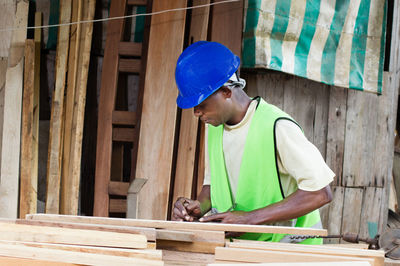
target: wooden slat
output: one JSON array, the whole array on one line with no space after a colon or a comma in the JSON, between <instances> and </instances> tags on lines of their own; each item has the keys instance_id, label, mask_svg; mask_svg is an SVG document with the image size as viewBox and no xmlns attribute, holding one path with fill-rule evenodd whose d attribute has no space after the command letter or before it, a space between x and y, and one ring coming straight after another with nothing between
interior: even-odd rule
<instances>
[{"instance_id":1,"label":"wooden slat","mask_svg":"<svg viewBox=\"0 0 400 266\"><path fill-rule=\"evenodd\" d=\"M79 229L61 228L42 226L36 226L19 224L3 223L2 222L0 230L0 239L3 240L17 241L40 242L47 243L70 244L111 247L136 248L146 248L147 244L147 240L144 235L136 234L128 234L111 232L107 232Z\"/></svg>"},{"instance_id":2,"label":"wooden slat","mask_svg":"<svg viewBox=\"0 0 400 266\"><path fill-rule=\"evenodd\" d=\"M163 253L162 258L165 263L165 265L198 265L199 263L207 265L214 262L214 255L212 254L207 254L191 252L183 252L177 251L163 250Z\"/></svg>"},{"instance_id":3,"label":"wooden slat","mask_svg":"<svg viewBox=\"0 0 400 266\"><path fill-rule=\"evenodd\" d=\"M177 91L174 78L174 67L165 67L174 65L182 50L184 33L186 11L181 11L164 13L152 17L149 39L148 52L142 109L140 132L138 147L136 178L148 179L138 195L138 205L136 218L166 219L167 215L172 166L176 116L176 103ZM152 12L169 9L186 7L186 0L156 0L152 2Z\"/></svg>"},{"instance_id":4,"label":"wooden slat","mask_svg":"<svg viewBox=\"0 0 400 266\"><path fill-rule=\"evenodd\" d=\"M61 195L61 204L60 208L62 213L67 214L77 214L78 210L78 205L80 186L81 155L82 149L83 126L86 98L86 90L92 38L93 23L85 23L82 27L81 35L79 37L83 39L82 45L79 51L79 68L78 68L75 98L75 102L72 120L72 127L69 165L68 170L68 175L62 177L65 181ZM84 12L83 16L84 20L91 20L94 18L95 6L95 0L88 0L88 2L84 2L83 8Z\"/></svg>"},{"instance_id":5,"label":"wooden slat","mask_svg":"<svg viewBox=\"0 0 400 266\"><path fill-rule=\"evenodd\" d=\"M142 50L142 43L128 42L120 42L119 45L118 52L119 50L119 55L128 56L141 56Z\"/></svg>"},{"instance_id":6,"label":"wooden slat","mask_svg":"<svg viewBox=\"0 0 400 266\"><path fill-rule=\"evenodd\" d=\"M116 93L118 66L118 46L122 38L123 20L113 20L108 22L107 31L105 53L103 63L101 86L98 112L99 114L98 119L97 146L102 148L96 150L96 164L95 183L94 206L93 212L95 216L108 216L109 203L108 186L110 179L111 160L112 150L112 122L112 116L116 99ZM125 14L126 0L120 1L112 1L110 8L110 17L122 16Z\"/></svg>"},{"instance_id":7,"label":"wooden slat","mask_svg":"<svg viewBox=\"0 0 400 266\"><path fill-rule=\"evenodd\" d=\"M343 213L344 195L345 187L332 187L332 191L333 199L329 205L323 207L328 209L326 215L327 216L322 216L322 210L321 212L321 216L324 228L327 228L328 232L333 235L337 235L342 233L342 223ZM325 239L324 242L327 243L339 243L339 239Z\"/></svg>"},{"instance_id":8,"label":"wooden slat","mask_svg":"<svg viewBox=\"0 0 400 266\"><path fill-rule=\"evenodd\" d=\"M13 241L0 241L0 244L4 244L20 246L35 247L60 250L80 252L94 254L112 255L115 256L130 257L146 259L155 260L162 260L162 251L160 250L127 249L121 248L110 248L89 246L75 245L54 244L48 243L29 242Z\"/></svg>"},{"instance_id":9,"label":"wooden slat","mask_svg":"<svg viewBox=\"0 0 400 266\"><path fill-rule=\"evenodd\" d=\"M130 5L138 6L142 5L146 5L147 4L147 0L127 0L127 4Z\"/></svg>"},{"instance_id":10,"label":"wooden slat","mask_svg":"<svg viewBox=\"0 0 400 266\"><path fill-rule=\"evenodd\" d=\"M93 254L81 252L77 252L53 249L42 248L0 244L0 256L34 259L50 261L58 263L58 262L71 263L79 265L112 265L116 266L129 265L163 265L163 261L117 256L97 254Z\"/></svg>"},{"instance_id":11,"label":"wooden slat","mask_svg":"<svg viewBox=\"0 0 400 266\"><path fill-rule=\"evenodd\" d=\"M112 213L126 213L127 207L127 200L125 199L110 199L109 208L109 212Z\"/></svg>"},{"instance_id":12,"label":"wooden slat","mask_svg":"<svg viewBox=\"0 0 400 266\"><path fill-rule=\"evenodd\" d=\"M14 22L15 14L16 1L1 1L0 6L1 10L0 23L1 28L10 28L16 25L13 25ZM10 44L12 36L12 31L3 31L2 34L2 38L0 38L0 57L8 58L9 53Z\"/></svg>"},{"instance_id":13,"label":"wooden slat","mask_svg":"<svg viewBox=\"0 0 400 266\"><path fill-rule=\"evenodd\" d=\"M378 227L380 221L380 210L382 207L382 202L384 190L383 188L370 187L366 187L364 190L363 201L361 207L361 213L360 224L359 235L363 237L374 237L375 235L368 234L374 232L369 232L369 227L375 224L377 227L376 229L380 229ZM378 231L375 233L379 233Z\"/></svg>"},{"instance_id":14,"label":"wooden slat","mask_svg":"<svg viewBox=\"0 0 400 266\"><path fill-rule=\"evenodd\" d=\"M31 213L36 213L37 201L37 182L38 174L37 172L33 172L34 168L33 164L38 161L34 157L34 150L37 150L37 139L34 141L33 137L34 123L39 121L34 121L34 96L35 92L34 88L35 70L35 45L34 40L26 40L25 49L24 78L24 86L22 108L22 121L21 154L20 191L20 201L19 216L25 219L25 215Z\"/></svg>"},{"instance_id":15,"label":"wooden slat","mask_svg":"<svg viewBox=\"0 0 400 266\"><path fill-rule=\"evenodd\" d=\"M192 107L189 109L183 109L181 115L178 150L173 195L173 199L172 204L176 201L178 197L192 198L192 190L195 174L194 172L195 168L197 136L198 132L199 119L194 116ZM208 23L209 17L209 7L205 7L203 8L197 8L193 10L190 28L190 39L192 43L200 40L205 40L207 36ZM196 1L193 1L193 6L204 4L208 4L210 0L200 0Z\"/></svg>"},{"instance_id":16,"label":"wooden slat","mask_svg":"<svg viewBox=\"0 0 400 266\"><path fill-rule=\"evenodd\" d=\"M120 60L119 58L119 70L120 72L133 73L139 73L141 69L141 60L137 59L125 59L121 58Z\"/></svg>"},{"instance_id":17,"label":"wooden slat","mask_svg":"<svg viewBox=\"0 0 400 266\"><path fill-rule=\"evenodd\" d=\"M284 243L258 242L260 241L248 241L243 241L235 242L231 243L227 243L227 247L236 248L240 248L261 250L280 251L297 253L314 254L328 255L357 257L362 258L372 258L374 261L374 265L379 266L377 265L383 266L385 254L383 250L371 250L348 248L344 248L321 245L303 245Z\"/></svg>"},{"instance_id":18,"label":"wooden slat","mask_svg":"<svg viewBox=\"0 0 400 266\"><path fill-rule=\"evenodd\" d=\"M46 210L46 213L59 213L61 176L62 152L63 146L62 142L63 138L63 120L64 104L65 84L69 46L70 26L64 26L59 29L58 36L55 71L55 87L52 98L50 127L48 151L47 170ZM71 14L72 0L62 0L60 3L60 23L69 23L71 20Z\"/></svg>"},{"instance_id":19,"label":"wooden slat","mask_svg":"<svg viewBox=\"0 0 400 266\"><path fill-rule=\"evenodd\" d=\"M257 250L238 248L230 248L216 247L215 258L217 260L229 261L258 263L265 262L318 262L341 261L364 261L368 262L373 266L374 264L374 259L368 258L360 258L353 256L339 256L331 255L311 254L290 252L278 251L261 250Z\"/></svg>"},{"instance_id":20,"label":"wooden slat","mask_svg":"<svg viewBox=\"0 0 400 266\"><path fill-rule=\"evenodd\" d=\"M329 104L328 125L327 139L326 158L326 162L330 167L336 176L333 182L334 185L338 186L342 185L341 184L343 173L343 164L345 132L347 105L347 97L348 89L337 87L332 86L330 89L330 100Z\"/></svg>"},{"instance_id":21,"label":"wooden slat","mask_svg":"<svg viewBox=\"0 0 400 266\"><path fill-rule=\"evenodd\" d=\"M162 229L157 229L156 234L157 241L162 240L174 241L187 242L193 242L195 237L193 232L183 231L177 231Z\"/></svg>"},{"instance_id":22,"label":"wooden slat","mask_svg":"<svg viewBox=\"0 0 400 266\"><path fill-rule=\"evenodd\" d=\"M126 111L113 111L112 116L112 121L113 125L122 125L135 126L137 118L136 117L136 112Z\"/></svg>"},{"instance_id":23,"label":"wooden slat","mask_svg":"<svg viewBox=\"0 0 400 266\"><path fill-rule=\"evenodd\" d=\"M69 266L76 265L78 264L65 263L59 262L49 261L34 259L17 258L13 257L0 256L0 264L10 266Z\"/></svg>"},{"instance_id":24,"label":"wooden slat","mask_svg":"<svg viewBox=\"0 0 400 266\"><path fill-rule=\"evenodd\" d=\"M6 74L6 79L5 86L0 95L2 108L0 116L3 118L3 124L1 138L1 166L0 171L1 175L0 196L0 217L16 218L18 211L19 172L20 158L21 108L23 84L23 60L29 4L27 1L18 1L16 11L14 18L14 28L21 28L23 30L13 31L8 60L8 66Z\"/></svg>"},{"instance_id":25,"label":"wooden slat","mask_svg":"<svg viewBox=\"0 0 400 266\"><path fill-rule=\"evenodd\" d=\"M131 128L114 128L113 131L112 137L113 141L128 142L134 142L135 138L135 130Z\"/></svg>"},{"instance_id":26,"label":"wooden slat","mask_svg":"<svg viewBox=\"0 0 400 266\"><path fill-rule=\"evenodd\" d=\"M153 228L134 227L120 226L106 225L90 224L76 223L62 222L44 221L40 221L28 219L19 219L14 221L0 221L1 223L6 222L29 225L44 226L63 228L80 229L89 230L93 230L111 232L130 234L140 234L145 235L148 241L156 241L156 230Z\"/></svg>"},{"instance_id":27,"label":"wooden slat","mask_svg":"<svg viewBox=\"0 0 400 266\"><path fill-rule=\"evenodd\" d=\"M109 187L108 191L110 195L127 196L128 191L129 187L129 182L120 182L112 181L109 183Z\"/></svg>"},{"instance_id":28,"label":"wooden slat","mask_svg":"<svg viewBox=\"0 0 400 266\"><path fill-rule=\"evenodd\" d=\"M111 169L111 173L110 180L113 181L117 181L122 182L123 178L123 171L124 151L124 143L122 143L114 142L112 146L112 156Z\"/></svg>"},{"instance_id":29,"label":"wooden slat","mask_svg":"<svg viewBox=\"0 0 400 266\"><path fill-rule=\"evenodd\" d=\"M321 154L323 158L326 158L327 134L328 128L329 102L330 100L330 87L327 85L312 81L308 81L310 84L309 85L315 93L315 108L314 125L313 140L309 140L317 147Z\"/></svg>"},{"instance_id":30,"label":"wooden slat","mask_svg":"<svg viewBox=\"0 0 400 266\"><path fill-rule=\"evenodd\" d=\"M27 215L27 219L42 220L64 221L75 222L93 223L98 224L121 225L169 229L176 230L196 230L219 231L245 232L264 233L281 233L286 234L309 235L318 235L323 236L327 235L327 231L323 229L301 228L293 227L258 225L230 224L211 223L191 222L190 223L186 222L166 221L158 220L132 219L123 219L82 216L60 215L42 214L34 214L30 215Z\"/></svg>"},{"instance_id":31,"label":"wooden slat","mask_svg":"<svg viewBox=\"0 0 400 266\"><path fill-rule=\"evenodd\" d=\"M358 234L360 228L361 210L360 206L362 206L363 194L363 188L345 188L344 195L343 211L342 222L342 227L341 229L342 233L349 232ZM351 217L351 219L348 218Z\"/></svg>"}]
</instances>

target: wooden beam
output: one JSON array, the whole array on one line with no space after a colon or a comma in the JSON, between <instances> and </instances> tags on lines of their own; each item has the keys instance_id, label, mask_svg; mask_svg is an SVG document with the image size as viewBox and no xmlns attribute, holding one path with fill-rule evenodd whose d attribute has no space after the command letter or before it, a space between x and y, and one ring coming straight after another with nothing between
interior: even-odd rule
<instances>
[{"instance_id":1,"label":"wooden beam","mask_svg":"<svg viewBox=\"0 0 400 266\"><path fill-rule=\"evenodd\" d=\"M371 266L374 266L374 260L370 258L361 258L349 256L322 255L318 254L312 254L289 252L278 251L260 250L249 249L235 248L231 248L217 247L215 251L215 260L253 263L270 262L310 262L349 261L362 261L369 262Z\"/></svg>"},{"instance_id":2,"label":"wooden beam","mask_svg":"<svg viewBox=\"0 0 400 266\"><path fill-rule=\"evenodd\" d=\"M13 25L15 17L16 0L11 0L13 1L1 1L0 6L1 10L0 23L0 27L3 28L11 28L16 25ZM3 31L2 34L0 41L0 57L7 58L9 54L10 43L11 41L13 31ZM5 75L5 70L4 73Z\"/></svg>"},{"instance_id":3,"label":"wooden beam","mask_svg":"<svg viewBox=\"0 0 400 266\"><path fill-rule=\"evenodd\" d=\"M19 28L21 30L13 31L8 60L8 66L6 76L6 81L4 89L1 93L0 99L4 102L0 103L3 107L0 116L3 120L1 139L1 154L0 171L1 175L0 196L0 217L16 218L18 210L19 173L20 165L21 109L23 82L23 61L27 22L29 5L29 1L18 1L14 22L14 28Z\"/></svg>"},{"instance_id":4,"label":"wooden beam","mask_svg":"<svg viewBox=\"0 0 400 266\"><path fill-rule=\"evenodd\" d=\"M103 63L103 73L110 73L106 75L102 75L100 95L98 110L99 115L98 119L97 140L96 146L101 148L96 150L95 192L94 197L94 207L93 212L95 216L108 216L109 202L108 187L111 173L112 137L112 118L116 96L116 88L118 81L118 46L122 38L123 20L113 20L108 22L107 31L105 53ZM116 1L111 2L110 11L110 17L123 16L126 4L126 0Z\"/></svg>"},{"instance_id":5,"label":"wooden beam","mask_svg":"<svg viewBox=\"0 0 400 266\"><path fill-rule=\"evenodd\" d=\"M140 57L142 53L142 45L141 43L129 42L120 42L119 45L118 50L120 55L129 56L135 56Z\"/></svg>"},{"instance_id":6,"label":"wooden beam","mask_svg":"<svg viewBox=\"0 0 400 266\"><path fill-rule=\"evenodd\" d=\"M160 228L176 230L196 230L219 231L245 232L262 233L278 233L285 234L308 235L315 235L326 236L328 231L321 229L277 226L257 225L231 224L212 223L190 222L165 221L159 220L131 219L103 218L99 217L79 216L60 215L40 214L33 214L31 215L27 215L27 219L40 220L47 220L71 222L115 225L136 226L141 227Z\"/></svg>"},{"instance_id":7,"label":"wooden beam","mask_svg":"<svg viewBox=\"0 0 400 266\"><path fill-rule=\"evenodd\" d=\"M35 81L35 44L34 40L26 40L25 49L24 80L24 86L22 106L22 124L21 151L20 194L20 201L19 216L25 219L25 215L31 213L36 213L37 201L37 181L38 174L37 172L33 173L34 168L33 164L38 161L34 159L34 150L37 150L37 141L35 148L34 145L33 135L34 125L34 97L35 89L34 91Z\"/></svg>"},{"instance_id":8,"label":"wooden beam","mask_svg":"<svg viewBox=\"0 0 400 266\"><path fill-rule=\"evenodd\" d=\"M112 121L113 125L120 125L135 126L137 121L136 114L135 112L125 111L113 111L112 116Z\"/></svg>"},{"instance_id":9,"label":"wooden beam","mask_svg":"<svg viewBox=\"0 0 400 266\"><path fill-rule=\"evenodd\" d=\"M141 248L143 249L147 247L147 240L144 235L97 231L80 229L61 228L42 226L36 226L19 224L3 223L2 222L0 230L0 240L18 241L37 242L63 244L85 245L92 246L117 247L126 248Z\"/></svg>"},{"instance_id":10,"label":"wooden beam","mask_svg":"<svg viewBox=\"0 0 400 266\"><path fill-rule=\"evenodd\" d=\"M125 199L110 199L109 212L112 213L126 213L127 207L127 200Z\"/></svg>"},{"instance_id":11,"label":"wooden beam","mask_svg":"<svg viewBox=\"0 0 400 266\"><path fill-rule=\"evenodd\" d=\"M82 252L77 252L62 250L43 248L31 247L12 245L0 244L0 256L14 257L19 258L35 259L56 262L71 263L81 265L112 265L116 266L131 265L164 265L162 261L128 257L97 254L93 254Z\"/></svg>"},{"instance_id":12,"label":"wooden beam","mask_svg":"<svg viewBox=\"0 0 400 266\"><path fill-rule=\"evenodd\" d=\"M112 137L113 141L126 142L133 142L135 139L135 130L132 128L114 128L113 130Z\"/></svg>"},{"instance_id":13,"label":"wooden beam","mask_svg":"<svg viewBox=\"0 0 400 266\"><path fill-rule=\"evenodd\" d=\"M192 196L194 177L198 175L194 174L196 159L197 136L198 132L199 119L194 116L192 107L189 109L182 109L180 127L178 149L177 153L176 171L174 185L172 205L176 201L178 197L182 197L191 198ZM207 34L209 15L209 7L205 7L203 8L199 8L193 9L191 25L190 26L190 42L195 42L200 40L204 40L207 38ZM210 0L198 0L193 2L193 6L205 4L209 4Z\"/></svg>"},{"instance_id":14,"label":"wooden beam","mask_svg":"<svg viewBox=\"0 0 400 266\"><path fill-rule=\"evenodd\" d=\"M61 205L60 207L61 213L68 214L77 214L78 210L78 205L80 186L81 160L82 146L83 128L85 108L86 98L86 89L92 39L93 23L85 23L82 27L81 35L79 37L83 39L82 46L79 52L79 68L76 81L75 106L72 119L72 131L70 151L70 157L68 171L68 175L63 176L64 184L61 195ZM94 18L95 6L96 0L88 0L84 2L83 10L86 12L83 15L84 20L91 20Z\"/></svg>"},{"instance_id":15,"label":"wooden beam","mask_svg":"<svg viewBox=\"0 0 400 266\"><path fill-rule=\"evenodd\" d=\"M47 165L47 179L46 202L46 213L51 213L58 214L60 205L61 163L62 165L62 158L63 146L62 142L63 138L63 128L64 124L62 119L64 110L64 98L66 74L68 65L69 38L70 36L70 25L59 27L57 46L55 72L55 88L53 93L51 109L51 115L49 133L48 158ZM71 16L72 0L62 0L60 3L60 14L59 23L69 23L71 20Z\"/></svg>"},{"instance_id":16,"label":"wooden beam","mask_svg":"<svg viewBox=\"0 0 400 266\"><path fill-rule=\"evenodd\" d=\"M174 78L174 67L164 67L174 65L179 55L182 51L185 24L186 10L160 14L152 17L149 39L147 64L142 109L136 173L136 178L148 179L138 194L137 218L158 219L166 219L167 217L173 155L175 130L177 109L176 104L177 91ZM156 0L151 3L153 12L175 8L185 8L188 1L180 0Z\"/></svg>"},{"instance_id":17,"label":"wooden beam","mask_svg":"<svg viewBox=\"0 0 400 266\"><path fill-rule=\"evenodd\" d=\"M129 186L129 182L122 182L112 181L109 183L109 187L108 191L110 195L127 196Z\"/></svg>"},{"instance_id":18,"label":"wooden beam","mask_svg":"<svg viewBox=\"0 0 400 266\"><path fill-rule=\"evenodd\" d=\"M76 265L78 264L65 263L50 261L40 260L32 258L33 259L18 258L12 257L0 256L0 264L10 266L69 266Z\"/></svg>"},{"instance_id":19,"label":"wooden beam","mask_svg":"<svg viewBox=\"0 0 400 266\"><path fill-rule=\"evenodd\" d=\"M147 0L127 0L127 4L130 5L140 6L141 5L145 5L147 4Z\"/></svg>"},{"instance_id":20,"label":"wooden beam","mask_svg":"<svg viewBox=\"0 0 400 266\"><path fill-rule=\"evenodd\" d=\"M156 236L157 240L180 241L183 242L193 242L194 240L194 233L186 231L177 231L162 229L157 229L156 233L157 235Z\"/></svg>"},{"instance_id":21,"label":"wooden beam","mask_svg":"<svg viewBox=\"0 0 400 266\"><path fill-rule=\"evenodd\" d=\"M139 59L119 59L119 71L122 72L130 73L134 73L138 74L140 72L141 66L141 60Z\"/></svg>"}]
</instances>

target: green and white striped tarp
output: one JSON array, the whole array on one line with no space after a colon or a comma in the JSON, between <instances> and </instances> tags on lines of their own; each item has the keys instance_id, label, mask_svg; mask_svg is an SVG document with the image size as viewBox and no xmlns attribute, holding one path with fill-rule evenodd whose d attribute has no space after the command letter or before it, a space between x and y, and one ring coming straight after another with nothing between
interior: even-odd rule
<instances>
[{"instance_id":1,"label":"green and white striped tarp","mask_svg":"<svg viewBox=\"0 0 400 266\"><path fill-rule=\"evenodd\" d=\"M382 93L382 80L384 57L386 22L386 0L247 0L246 3L242 58L242 67L253 68L261 67L277 70L333 85L378 93Z\"/></svg>"}]
</instances>

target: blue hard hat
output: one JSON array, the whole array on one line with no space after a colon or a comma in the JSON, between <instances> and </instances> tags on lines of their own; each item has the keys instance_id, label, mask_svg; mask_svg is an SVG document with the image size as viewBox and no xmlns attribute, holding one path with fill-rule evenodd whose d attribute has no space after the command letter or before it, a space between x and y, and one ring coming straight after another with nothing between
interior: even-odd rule
<instances>
[{"instance_id":1,"label":"blue hard hat","mask_svg":"<svg viewBox=\"0 0 400 266\"><path fill-rule=\"evenodd\" d=\"M185 49L178 59L175 71L175 78L177 86L179 90L179 94L176 101L178 106L184 109L196 106L221 87L236 71L239 67L240 63L239 57L234 54L226 47L220 43L204 41L198 41Z\"/></svg>"}]
</instances>

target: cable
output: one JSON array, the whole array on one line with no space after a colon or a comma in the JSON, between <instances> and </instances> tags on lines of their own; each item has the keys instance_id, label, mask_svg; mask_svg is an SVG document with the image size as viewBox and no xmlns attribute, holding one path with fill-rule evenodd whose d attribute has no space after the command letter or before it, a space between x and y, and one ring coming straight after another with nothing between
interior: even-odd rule
<instances>
[{"instance_id":1,"label":"cable","mask_svg":"<svg viewBox=\"0 0 400 266\"><path fill-rule=\"evenodd\" d=\"M6 28L0 29L0 32L11 31L22 30L50 28L52 27L69 26L79 24L88 23L92 23L101 22L120 19L131 18L135 17L144 16L156 15L169 12L173 12L177 11L188 10L204 7L233 2L237 2L242 0L227 0L223 1L217 2L212 3L194 6L191 7L179 8L164 10L150 13L138 14L129 15L116 17L107 18L90 20L86 20L74 22L57 24L38 26L33 26L21 28Z\"/></svg>"}]
</instances>

